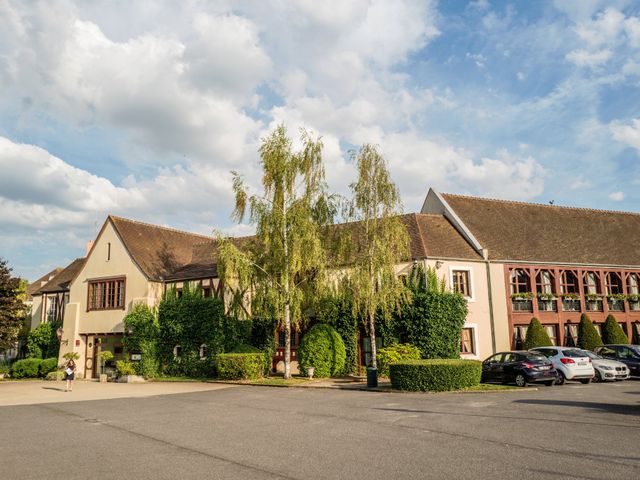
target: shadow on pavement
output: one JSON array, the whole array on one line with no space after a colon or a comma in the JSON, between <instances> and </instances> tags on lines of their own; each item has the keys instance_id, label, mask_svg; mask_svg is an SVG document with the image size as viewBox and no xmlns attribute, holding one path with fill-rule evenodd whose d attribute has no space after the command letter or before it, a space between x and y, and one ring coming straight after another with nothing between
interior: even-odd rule
<instances>
[{"instance_id":1,"label":"shadow on pavement","mask_svg":"<svg viewBox=\"0 0 640 480\"><path fill-rule=\"evenodd\" d=\"M64 388L50 387L40 387L43 389L59 391L64 392L65 390Z\"/></svg>"},{"instance_id":2,"label":"shadow on pavement","mask_svg":"<svg viewBox=\"0 0 640 480\"><path fill-rule=\"evenodd\" d=\"M526 400L517 400L513 403L518 403L536 405L543 405L562 406L584 408L598 410L603 412L627 415L640 415L640 406L614 404L597 402L574 401L562 400L524 399Z\"/></svg>"}]
</instances>

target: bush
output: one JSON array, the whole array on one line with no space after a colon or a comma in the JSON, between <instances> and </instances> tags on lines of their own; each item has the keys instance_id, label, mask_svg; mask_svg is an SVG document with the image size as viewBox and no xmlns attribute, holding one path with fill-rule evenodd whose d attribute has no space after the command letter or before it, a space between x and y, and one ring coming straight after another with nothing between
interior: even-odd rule
<instances>
[{"instance_id":1,"label":"bush","mask_svg":"<svg viewBox=\"0 0 640 480\"><path fill-rule=\"evenodd\" d=\"M264 353L225 353L216 355L216 365L219 378L225 380L247 380L260 378L263 376L264 364Z\"/></svg>"},{"instance_id":2,"label":"bush","mask_svg":"<svg viewBox=\"0 0 640 480\"><path fill-rule=\"evenodd\" d=\"M523 347L526 350L539 347L552 346L553 344L549 336L537 318L533 317L531 320L527 330L526 336Z\"/></svg>"},{"instance_id":3,"label":"bush","mask_svg":"<svg viewBox=\"0 0 640 480\"><path fill-rule=\"evenodd\" d=\"M65 376L65 375L64 371L59 370L55 370L55 371L50 372L46 375L45 380L50 381L59 381L64 380Z\"/></svg>"},{"instance_id":4,"label":"bush","mask_svg":"<svg viewBox=\"0 0 640 480\"><path fill-rule=\"evenodd\" d=\"M629 340L627 336L624 332L622 328L618 323L613 315L608 315L602 329L603 333L602 338L604 344L629 344Z\"/></svg>"},{"instance_id":5,"label":"bush","mask_svg":"<svg viewBox=\"0 0 640 480\"><path fill-rule=\"evenodd\" d=\"M597 347L603 345L603 342L597 330L587 314L582 314L578 328L578 339L577 346L582 349L592 351Z\"/></svg>"},{"instance_id":6,"label":"bush","mask_svg":"<svg viewBox=\"0 0 640 480\"><path fill-rule=\"evenodd\" d=\"M57 339L56 333L59 323L42 323L29 332L27 338L27 355L31 358L46 358L57 357L59 352L59 343Z\"/></svg>"},{"instance_id":7,"label":"bush","mask_svg":"<svg viewBox=\"0 0 640 480\"><path fill-rule=\"evenodd\" d=\"M314 377L321 378L336 376L342 373L344 368L346 357L346 352L343 340L332 326L325 324L315 324L303 337L299 345L298 352L299 370L302 375L307 375L307 368L314 367Z\"/></svg>"},{"instance_id":8,"label":"bush","mask_svg":"<svg viewBox=\"0 0 640 480\"><path fill-rule=\"evenodd\" d=\"M16 379L23 378L34 378L38 377L39 371L39 367L42 362L42 359L36 358L26 358L28 359L19 360L14 363L12 367L12 371L11 376Z\"/></svg>"},{"instance_id":9,"label":"bush","mask_svg":"<svg viewBox=\"0 0 640 480\"><path fill-rule=\"evenodd\" d=\"M121 360L116 362L116 367L117 373L119 377L127 375L135 375L136 371L134 367L131 362Z\"/></svg>"},{"instance_id":10,"label":"bush","mask_svg":"<svg viewBox=\"0 0 640 480\"><path fill-rule=\"evenodd\" d=\"M423 358L445 358L458 359L460 355L461 330L464 325L468 311L466 299L461 294L439 291L435 289L427 292L416 291L412 296L412 300L404 305L398 317L394 320L396 336L404 342L409 343L418 347Z\"/></svg>"},{"instance_id":11,"label":"bush","mask_svg":"<svg viewBox=\"0 0 640 480\"><path fill-rule=\"evenodd\" d=\"M359 322L357 317L353 315L353 311L352 304L346 296L328 296L319 301L315 309L318 323L325 323L334 327L344 342L346 354L345 365L341 374L345 375L357 373L359 368L358 347L358 328Z\"/></svg>"},{"instance_id":12,"label":"bush","mask_svg":"<svg viewBox=\"0 0 640 480\"><path fill-rule=\"evenodd\" d=\"M132 331L132 334L125 333L123 340L124 347L129 354L135 353L141 355L141 360L135 363L134 368L137 374L149 378L157 377L159 373L158 350L157 346L159 333L159 328L157 316L154 310L144 304L140 303L135 305L132 310L123 320L125 332ZM110 360L105 358L105 363Z\"/></svg>"},{"instance_id":13,"label":"bush","mask_svg":"<svg viewBox=\"0 0 640 480\"><path fill-rule=\"evenodd\" d=\"M391 382L393 388L411 391L445 391L461 389L478 385L481 377L482 367L480 361L455 359L433 359L429 360L415 360L397 363L390 366Z\"/></svg>"},{"instance_id":14,"label":"bush","mask_svg":"<svg viewBox=\"0 0 640 480\"><path fill-rule=\"evenodd\" d=\"M390 373L389 368L390 364L411 360L417 360L421 358L420 350L416 347L410 344L396 344L379 350L377 356L377 363L379 375L383 377L389 377Z\"/></svg>"},{"instance_id":15,"label":"bush","mask_svg":"<svg viewBox=\"0 0 640 480\"><path fill-rule=\"evenodd\" d=\"M233 349L231 353L261 353L264 357L264 375L268 376L271 369L271 364L272 356L269 351L262 350L258 348L251 345L245 344L239 344Z\"/></svg>"},{"instance_id":16,"label":"bush","mask_svg":"<svg viewBox=\"0 0 640 480\"><path fill-rule=\"evenodd\" d=\"M41 361L39 368L39 377L46 377L48 373L55 371L58 367L57 358L49 358Z\"/></svg>"}]
</instances>

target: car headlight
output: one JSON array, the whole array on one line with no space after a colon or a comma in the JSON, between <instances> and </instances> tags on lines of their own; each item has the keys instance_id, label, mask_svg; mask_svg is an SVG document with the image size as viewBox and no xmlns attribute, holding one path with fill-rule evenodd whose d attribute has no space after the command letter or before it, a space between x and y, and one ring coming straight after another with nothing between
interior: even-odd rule
<instances>
[{"instance_id":1,"label":"car headlight","mask_svg":"<svg viewBox=\"0 0 640 480\"><path fill-rule=\"evenodd\" d=\"M614 370L614 367L608 366L604 366L600 367L604 370L610 371L608 370Z\"/></svg>"}]
</instances>

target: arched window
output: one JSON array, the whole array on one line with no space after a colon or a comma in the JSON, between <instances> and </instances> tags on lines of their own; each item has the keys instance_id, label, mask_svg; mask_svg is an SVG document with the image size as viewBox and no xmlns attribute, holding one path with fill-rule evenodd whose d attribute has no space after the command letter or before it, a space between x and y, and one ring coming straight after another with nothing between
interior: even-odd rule
<instances>
[{"instance_id":1,"label":"arched window","mask_svg":"<svg viewBox=\"0 0 640 480\"><path fill-rule=\"evenodd\" d=\"M182 353L182 348L180 345L176 345L173 350L174 359L175 358L180 358Z\"/></svg>"},{"instance_id":2,"label":"arched window","mask_svg":"<svg viewBox=\"0 0 640 480\"><path fill-rule=\"evenodd\" d=\"M208 354L208 348L206 344L202 344L199 349L199 356L201 360L203 360L207 358Z\"/></svg>"}]
</instances>

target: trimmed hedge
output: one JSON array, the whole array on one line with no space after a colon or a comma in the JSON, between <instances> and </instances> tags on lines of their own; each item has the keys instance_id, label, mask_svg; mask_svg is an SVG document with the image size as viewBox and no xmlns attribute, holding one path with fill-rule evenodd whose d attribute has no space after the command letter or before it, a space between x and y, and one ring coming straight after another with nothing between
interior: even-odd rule
<instances>
[{"instance_id":1,"label":"trimmed hedge","mask_svg":"<svg viewBox=\"0 0 640 480\"><path fill-rule=\"evenodd\" d=\"M42 363L42 359L38 358L26 358L28 359L19 360L15 362L12 366L12 372L11 376L16 379L23 378L34 378L38 377L40 364Z\"/></svg>"},{"instance_id":2,"label":"trimmed hedge","mask_svg":"<svg viewBox=\"0 0 640 480\"><path fill-rule=\"evenodd\" d=\"M592 351L597 347L602 346L603 342L597 330L587 314L582 314L578 328L578 339L577 346L582 349Z\"/></svg>"},{"instance_id":3,"label":"trimmed hedge","mask_svg":"<svg viewBox=\"0 0 640 480\"><path fill-rule=\"evenodd\" d=\"M257 379L263 377L264 365L264 353L227 353L216 355L216 362L218 378L225 380L244 380Z\"/></svg>"},{"instance_id":4,"label":"trimmed hedge","mask_svg":"<svg viewBox=\"0 0 640 480\"><path fill-rule=\"evenodd\" d=\"M603 333L602 337L604 344L629 344L629 339L622 328L618 323L613 315L608 315L602 329Z\"/></svg>"},{"instance_id":5,"label":"trimmed hedge","mask_svg":"<svg viewBox=\"0 0 640 480\"><path fill-rule=\"evenodd\" d=\"M264 375L269 375L271 368L271 363L272 355L270 351L262 350L258 348L248 344L239 344L233 349L231 353L261 353L264 357Z\"/></svg>"},{"instance_id":6,"label":"trimmed hedge","mask_svg":"<svg viewBox=\"0 0 640 480\"><path fill-rule=\"evenodd\" d=\"M57 370L50 372L46 375L45 380L50 381L59 381L64 380L65 376L65 372L60 370Z\"/></svg>"},{"instance_id":7,"label":"trimmed hedge","mask_svg":"<svg viewBox=\"0 0 640 480\"><path fill-rule=\"evenodd\" d=\"M46 377L48 373L52 372L56 370L58 366L57 358L49 358L42 361L39 367L39 377Z\"/></svg>"},{"instance_id":8,"label":"trimmed hedge","mask_svg":"<svg viewBox=\"0 0 640 480\"><path fill-rule=\"evenodd\" d=\"M344 369L346 357L346 351L344 343L341 337L334 328L326 324L316 324L305 334L300 342L298 350L299 370L302 375L308 375L307 368L314 367L314 377L319 378L325 378L341 375Z\"/></svg>"},{"instance_id":9,"label":"trimmed hedge","mask_svg":"<svg viewBox=\"0 0 640 480\"><path fill-rule=\"evenodd\" d=\"M410 391L445 391L461 389L478 385L480 381L482 370L481 362L472 360L452 359L432 359L430 360L414 360L397 363L390 365L391 383L393 388Z\"/></svg>"},{"instance_id":10,"label":"trimmed hedge","mask_svg":"<svg viewBox=\"0 0 640 480\"><path fill-rule=\"evenodd\" d=\"M527 330L526 336L523 347L526 350L539 347L552 346L553 344L549 336L537 318L533 317L531 320Z\"/></svg>"},{"instance_id":11,"label":"trimmed hedge","mask_svg":"<svg viewBox=\"0 0 640 480\"><path fill-rule=\"evenodd\" d=\"M379 375L383 377L389 377L390 373L389 367L391 364L411 360L419 360L421 357L421 353L417 346L409 344L398 344L383 348L381 348L377 353L377 366Z\"/></svg>"}]
</instances>

